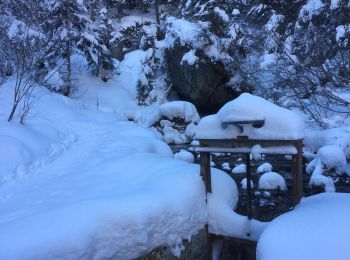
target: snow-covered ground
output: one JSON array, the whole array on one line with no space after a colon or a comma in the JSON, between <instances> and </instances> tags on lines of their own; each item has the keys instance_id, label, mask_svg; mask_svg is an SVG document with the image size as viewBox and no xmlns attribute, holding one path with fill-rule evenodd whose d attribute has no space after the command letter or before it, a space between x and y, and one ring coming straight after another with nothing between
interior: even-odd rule
<instances>
[{"instance_id":1,"label":"snow-covered ground","mask_svg":"<svg viewBox=\"0 0 350 260\"><path fill-rule=\"evenodd\" d=\"M323 260L335 259L340 260L346 260L350 258L349 247L350 227L348 221L348 217L350 213L350 195L343 193L323 193L302 200L301 204L297 206L294 210L279 217L271 222L262 235L258 243L257 256L257 260L308 260L312 259Z\"/></svg>"},{"instance_id":2,"label":"snow-covered ground","mask_svg":"<svg viewBox=\"0 0 350 260\"><path fill-rule=\"evenodd\" d=\"M106 84L92 77L86 72L81 60L76 56L76 78L80 88L71 99L40 88L36 90L34 106L24 125L15 122L7 123L6 118L11 106L11 79L1 90L0 159L0 259L101 259L105 258L124 259L134 258L162 245L169 246L176 256L183 250L182 239L189 239L209 222L213 231L220 234L224 229L218 224L223 217L232 219L239 218L242 223L247 219L232 212L237 202L237 187L231 178L219 170L213 170L213 193L206 205L206 195L197 165L175 159L169 146L151 129L128 121L127 115L136 109L135 88L141 59L146 54L140 50L128 54L120 66L121 73ZM217 206L223 212L219 215L213 213L217 211ZM239 228L247 229L246 223ZM224 222L232 225L239 222Z\"/></svg>"}]
</instances>

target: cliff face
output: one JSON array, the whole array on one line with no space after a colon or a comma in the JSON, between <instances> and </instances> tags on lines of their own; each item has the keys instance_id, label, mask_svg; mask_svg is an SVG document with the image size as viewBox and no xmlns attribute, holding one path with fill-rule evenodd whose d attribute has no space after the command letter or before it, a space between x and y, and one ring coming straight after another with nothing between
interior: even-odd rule
<instances>
[{"instance_id":1,"label":"cliff face","mask_svg":"<svg viewBox=\"0 0 350 260\"><path fill-rule=\"evenodd\" d=\"M229 73L221 62L215 62L211 61L203 55L197 54L199 56L198 62L194 65L187 62L182 62L182 59L189 50L186 46L175 45L174 47L166 51L166 56L168 71L174 90L176 90L182 99L192 102L198 109L201 113L216 113L220 107L238 95L233 89L226 86L226 84L229 80Z\"/></svg>"}]
</instances>

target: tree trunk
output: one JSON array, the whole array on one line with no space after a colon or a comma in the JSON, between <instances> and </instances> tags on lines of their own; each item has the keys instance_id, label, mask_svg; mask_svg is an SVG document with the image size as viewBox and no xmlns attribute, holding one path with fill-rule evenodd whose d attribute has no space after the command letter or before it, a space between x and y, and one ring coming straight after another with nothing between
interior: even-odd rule
<instances>
[{"instance_id":1,"label":"tree trunk","mask_svg":"<svg viewBox=\"0 0 350 260\"><path fill-rule=\"evenodd\" d=\"M117 9L117 17L119 21L120 21L123 16L123 8L122 4L118 4Z\"/></svg>"},{"instance_id":2,"label":"tree trunk","mask_svg":"<svg viewBox=\"0 0 350 260\"><path fill-rule=\"evenodd\" d=\"M96 12L97 4L97 0L94 0L91 5L91 9L90 20L93 22L95 22L96 18Z\"/></svg>"},{"instance_id":3,"label":"tree trunk","mask_svg":"<svg viewBox=\"0 0 350 260\"><path fill-rule=\"evenodd\" d=\"M64 95L68 97L69 96L71 95L72 84L71 67L71 48L70 39L68 39L66 53L66 67L67 71L66 80L66 87Z\"/></svg>"},{"instance_id":4,"label":"tree trunk","mask_svg":"<svg viewBox=\"0 0 350 260\"><path fill-rule=\"evenodd\" d=\"M100 55L98 55L98 59L96 71L96 77L98 77L100 72L101 60Z\"/></svg>"},{"instance_id":5,"label":"tree trunk","mask_svg":"<svg viewBox=\"0 0 350 260\"><path fill-rule=\"evenodd\" d=\"M155 0L155 4L154 2L155 8L156 21L157 29L157 40L159 40L160 36L160 20L159 7L158 0Z\"/></svg>"},{"instance_id":6,"label":"tree trunk","mask_svg":"<svg viewBox=\"0 0 350 260\"><path fill-rule=\"evenodd\" d=\"M10 114L7 121L10 122L12 121L14 115L17 108L18 103L16 103L16 100L13 106Z\"/></svg>"}]
</instances>

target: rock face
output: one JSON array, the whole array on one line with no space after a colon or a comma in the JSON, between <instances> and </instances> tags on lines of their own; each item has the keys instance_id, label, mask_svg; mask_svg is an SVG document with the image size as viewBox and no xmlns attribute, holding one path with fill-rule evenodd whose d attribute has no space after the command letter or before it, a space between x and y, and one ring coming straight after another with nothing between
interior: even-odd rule
<instances>
[{"instance_id":1,"label":"rock face","mask_svg":"<svg viewBox=\"0 0 350 260\"><path fill-rule=\"evenodd\" d=\"M181 64L182 56L190 50L186 47L176 45L171 49L167 50L166 55L168 70L174 88L178 93L182 99L192 102L202 114L215 113L227 102L238 96L239 93L236 93L231 89L224 85L230 80L229 74L222 64L212 62L205 58L204 55L200 55L198 63L194 65L190 65L185 62Z\"/></svg>"}]
</instances>

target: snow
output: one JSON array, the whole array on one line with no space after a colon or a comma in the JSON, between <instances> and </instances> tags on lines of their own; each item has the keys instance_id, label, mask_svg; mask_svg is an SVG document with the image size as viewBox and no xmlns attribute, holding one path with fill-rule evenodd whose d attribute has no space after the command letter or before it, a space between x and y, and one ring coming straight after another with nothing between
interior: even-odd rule
<instances>
[{"instance_id":1,"label":"snow","mask_svg":"<svg viewBox=\"0 0 350 260\"><path fill-rule=\"evenodd\" d=\"M249 220L246 216L242 216L234 212L238 199L238 191L235 182L228 182L224 180L227 178L232 178L226 174L223 175L218 175L218 178L212 179L213 193L208 194L208 210L209 216L208 221L209 227L209 231L214 234L237 237L246 239L257 240L263 231L267 224L256 220ZM218 170L214 169L214 172Z\"/></svg>"},{"instance_id":2,"label":"snow","mask_svg":"<svg viewBox=\"0 0 350 260\"><path fill-rule=\"evenodd\" d=\"M190 50L190 51L184 54L182 58L180 63L183 64L186 62L188 65L192 66L196 64L200 58L195 55L196 51L197 50Z\"/></svg>"},{"instance_id":3,"label":"snow","mask_svg":"<svg viewBox=\"0 0 350 260\"><path fill-rule=\"evenodd\" d=\"M222 169L230 171L231 170L230 166L228 162L224 162L221 167Z\"/></svg>"},{"instance_id":4,"label":"snow","mask_svg":"<svg viewBox=\"0 0 350 260\"><path fill-rule=\"evenodd\" d=\"M344 166L346 163L346 159L345 155L343 151L339 146L333 145L327 145L320 148L317 153L317 157L319 158L323 165L330 169L332 168L336 168Z\"/></svg>"},{"instance_id":5,"label":"snow","mask_svg":"<svg viewBox=\"0 0 350 260\"><path fill-rule=\"evenodd\" d=\"M202 41L199 41L201 33L204 31L199 24L192 23L184 19L178 19L174 17L167 17L166 21L167 27L167 31L164 42L165 47L169 48L174 46L176 40L179 40L182 46L189 45L199 49L205 45Z\"/></svg>"},{"instance_id":6,"label":"snow","mask_svg":"<svg viewBox=\"0 0 350 260\"><path fill-rule=\"evenodd\" d=\"M236 233L249 231L247 219L232 212L237 202L237 188L233 180L225 173L214 168L212 172L212 192L206 205L206 196L199 166L175 159L171 150L155 131L137 123L128 121L128 116L144 113L153 115L155 108L144 111L136 106L136 83L141 71L141 61L148 54L142 51L130 52L120 66L120 74L114 76L107 84L89 74L79 57L73 57L74 77L80 85L79 89L71 99L38 87L35 93L35 103L24 125L17 124L18 114L14 122L6 123L6 117L11 107L11 87L14 81L10 80L1 88L0 97L2 103L0 114L0 181L0 259L79 259L83 258L100 259L133 259L159 246L168 246L177 257L183 248L182 239L189 239L208 223L212 232L231 232ZM174 103L157 110L169 116L180 115L187 121L199 121L199 115L190 104ZM217 225L222 219L229 219L230 229ZM261 225L256 224L255 237L261 233ZM219 214L215 211L218 207L223 210Z\"/></svg>"},{"instance_id":7,"label":"snow","mask_svg":"<svg viewBox=\"0 0 350 260\"><path fill-rule=\"evenodd\" d=\"M308 151L315 153L322 147L328 145L336 145L340 147L344 152L348 159L350 156L350 127L345 126L343 127L332 128L324 130L310 130L310 129L305 132L304 144Z\"/></svg>"},{"instance_id":8,"label":"snow","mask_svg":"<svg viewBox=\"0 0 350 260\"><path fill-rule=\"evenodd\" d=\"M293 210L276 218L270 223L261 236L257 248L257 260L296 260L308 260L312 259L323 260L335 259L340 260L345 260L349 259L350 255L348 248L348 244L350 233L350 227L348 224L348 217L350 214L350 195L343 193L324 193L302 199L301 203Z\"/></svg>"},{"instance_id":9,"label":"snow","mask_svg":"<svg viewBox=\"0 0 350 260\"><path fill-rule=\"evenodd\" d=\"M285 17L282 15L276 14L274 13L270 18L266 25L265 25L267 30L270 31L275 31L278 27L280 23L284 21Z\"/></svg>"},{"instance_id":10,"label":"snow","mask_svg":"<svg viewBox=\"0 0 350 260\"><path fill-rule=\"evenodd\" d=\"M320 0L308 0L306 4L302 7L300 11L299 16L307 16L305 17L311 18L314 13L316 13L317 14L324 5L322 1Z\"/></svg>"},{"instance_id":11,"label":"snow","mask_svg":"<svg viewBox=\"0 0 350 260\"><path fill-rule=\"evenodd\" d=\"M183 149L182 148L179 152L174 154L174 158L177 159L185 161L191 163L193 163L195 159L193 154L192 153L187 151Z\"/></svg>"},{"instance_id":12,"label":"snow","mask_svg":"<svg viewBox=\"0 0 350 260\"><path fill-rule=\"evenodd\" d=\"M247 189L247 180L245 177L240 183L241 188L245 190ZM254 188L254 184L252 180L250 180L251 189L252 188Z\"/></svg>"},{"instance_id":13,"label":"snow","mask_svg":"<svg viewBox=\"0 0 350 260\"><path fill-rule=\"evenodd\" d=\"M240 14L240 13L239 9L233 9L232 14L234 16L236 16Z\"/></svg>"},{"instance_id":14,"label":"snow","mask_svg":"<svg viewBox=\"0 0 350 260\"><path fill-rule=\"evenodd\" d=\"M312 188L312 186L319 186L324 187L326 192L335 192L335 186L333 182L332 178L323 175L325 170L335 169L337 174L340 174L344 172L346 168L346 159L345 155L343 151L339 146L335 145L327 145L322 147L318 150L316 155L308 165L307 164L306 171L307 173L312 174L310 180L309 184Z\"/></svg>"},{"instance_id":15,"label":"snow","mask_svg":"<svg viewBox=\"0 0 350 260\"><path fill-rule=\"evenodd\" d=\"M310 179L309 186L312 187L323 187L325 192L335 192L336 190L335 186L331 177L318 174L313 174Z\"/></svg>"},{"instance_id":16,"label":"snow","mask_svg":"<svg viewBox=\"0 0 350 260\"><path fill-rule=\"evenodd\" d=\"M336 27L336 41L338 41L342 38L345 37L346 33L350 34L350 24L348 25L340 25Z\"/></svg>"},{"instance_id":17,"label":"snow","mask_svg":"<svg viewBox=\"0 0 350 260\"><path fill-rule=\"evenodd\" d=\"M318 150L318 151L314 159L307 165L306 170L307 173L312 173L312 175L319 175L323 174L324 169L336 169L336 173L341 173L342 169L345 167L346 163L346 159L345 155L343 151L339 146L333 145L327 145L322 147Z\"/></svg>"},{"instance_id":18,"label":"snow","mask_svg":"<svg viewBox=\"0 0 350 260\"><path fill-rule=\"evenodd\" d=\"M264 163L262 164L257 168L256 172L258 173L262 173L271 172L272 170L272 165L269 163Z\"/></svg>"},{"instance_id":19,"label":"snow","mask_svg":"<svg viewBox=\"0 0 350 260\"><path fill-rule=\"evenodd\" d=\"M287 187L284 178L280 174L273 172L265 172L260 178L258 184L259 189L263 189L274 190L274 189L287 190Z\"/></svg>"},{"instance_id":20,"label":"snow","mask_svg":"<svg viewBox=\"0 0 350 260\"><path fill-rule=\"evenodd\" d=\"M262 98L247 93L243 93L236 99L224 105L217 114L202 118L199 124L196 138L201 139L218 139L237 138L237 136L247 136L252 139L276 139L287 140L302 139L304 135L304 122L302 116L295 112L278 106ZM232 125L225 127L224 128L223 123L233 121L241 121L244 120L265 120L264 126L260 128L255 128L250 125L243 125L243 132L241 133L239 128ZM288 121L284 120L288 117Z\"/></svg>"},{"instance_id":21,"label":"snow","mask_svg":"<svg viewBox=\"0 0 350 260\"><path fill-rule=\"evenodd\" d=\"M232 169L232 173L237 174L246 173L246 165L244 164L240 164L236 166Z\"/></svg>"},{"instance_id":22,"label":"snow","mask_svg":"<svg viewBox=\"0 0 350 260\"><path fill-rule=\"evenodd\" d=\"M161 116L164 116L170 119L178 118L182 118L186 122L191 122L198 123L198 122L200 118L196 108L195 107L192 103L184 101L171 101L160 105L159 109Z\"/></svg>"},{"instance_id":23,"label":"snow","mask_svg":"<svg viewBox=\"0 0 350 260\"><path fill-rule=\"evenodd\" d=\"M201 119L198 125L198 129L196 134L196 138L199 139L203 139L220 138L225 139L234 138L232 137L239 134L238 128L232 125L225 128L222 127L222 123L219 117L215 114L216 115L212 115L201 118Z\"/></svg>"},{"instance_id":24,"label":"snow","mask_svg":"<svg viewBox=\"0 0 350 260\"><path fill-rule=\"evenodd\" d=\"M214 9L214 12L219 15L224 22L229 22L229 17L225 11L225 10L222 9L216 6Z\"/></svg>"}]
</instances>

